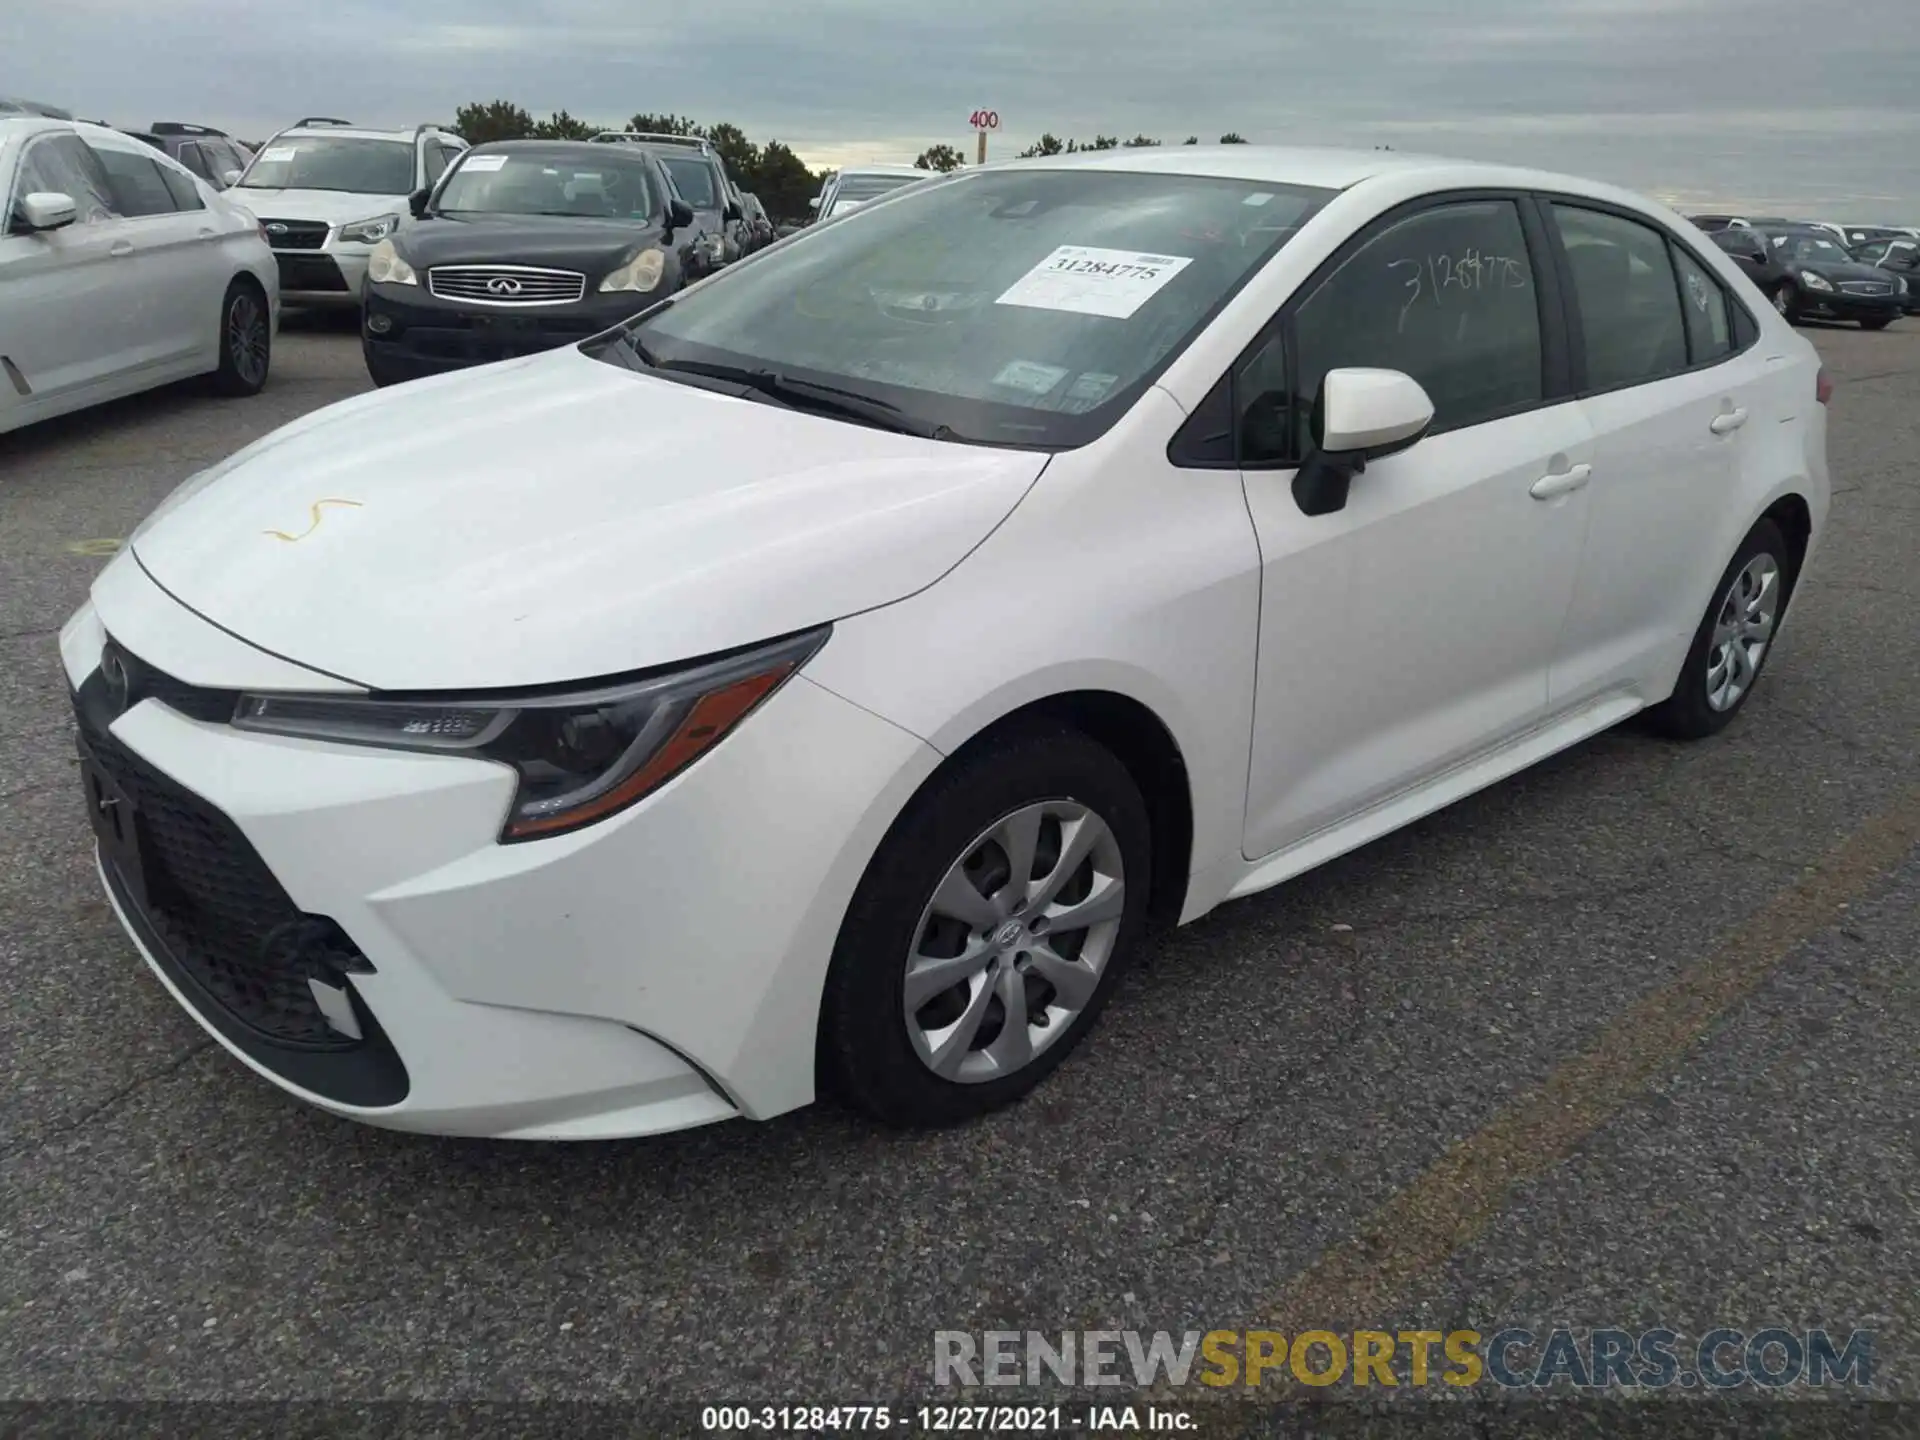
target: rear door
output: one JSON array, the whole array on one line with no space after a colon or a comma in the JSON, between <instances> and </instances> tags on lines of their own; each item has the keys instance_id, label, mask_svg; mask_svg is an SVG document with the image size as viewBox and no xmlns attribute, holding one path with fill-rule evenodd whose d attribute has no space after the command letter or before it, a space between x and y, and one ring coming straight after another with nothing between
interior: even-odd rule
<instances>
[{"instance_id":1,"label":"rear door","mask_svg":"<svg viewBox=\"0 0 1920 1440\"><path fill-rule=\"evenodd\" d=\"M108 178L117 208L126 219L139 286L137 356L140 364L158 367L205 359L217 343L219 303L228 277L219 273L216 224L195 186L164 158L99 139L87 142Z\"/></svg>"},{"instance_id":2,"label":"rear door","mask_svg":"<svg viewBox=\"0 0 1920 1440\"><path fill-rule=\"evenodd\" d=\"M133 248L127 224L115 211L107 182L87 147L71 132L49 132L26 141L6 201L7 226L0 233L0 313L7 323L0 330L0 405L31 411L52 411L77 392L102 386L136 364L138 284L129 263ZM27 233L16 229L17 206L27 193L66 193L76 202L76 222L54 231Z\"/></svg>"},{"instance_id":3,"label":"rear door","mask_svg":"<svg viewBox=\"0 0 1920 1440\"><path fill-rule=\"evenodd\" d=\"M1759 331L1704 262L1647 217L1582 199L1552 198L1546 205L1564 275L1574 376L1595 441L1590 518L1574 596L1550 685L1550 704L1562 710L1613 690L1657 702L1680 664L1699 619L1699 591L1719 576L1727 517L1737 506L1750 445L1764 444L1768 360L1757 344Z\"/></svg>"}]
</instances>

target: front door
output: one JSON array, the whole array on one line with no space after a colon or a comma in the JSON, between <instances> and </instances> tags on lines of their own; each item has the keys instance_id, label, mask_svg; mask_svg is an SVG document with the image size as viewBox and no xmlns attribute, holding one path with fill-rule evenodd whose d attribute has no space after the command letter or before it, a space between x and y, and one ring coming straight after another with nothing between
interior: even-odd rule
<instances>
[{"instance_id":1,"label":"front door","mask_svg":"<svg viewBox=\"0 0 1920 1440\"><path fill-rule=\"evenodd\" d=\"M1536 274L1543 235L1512 196L1445 199L1380 221L1356 240L1243 364L1234 381L1245 492L1261 550L1263 581L1245 852L1253 860L1294 844L1494 748L1542 720L1553 653L1572 595L1583 538L1593 439L1583 412L1549 372ZM1436 405L1433 431L1410 450L1374 463L1354 479L1346 507L1329 515L1304 515L1290 490L1322 376L1349 365L1400 369L1421 382Z\"/></svg>"}]
</instances>

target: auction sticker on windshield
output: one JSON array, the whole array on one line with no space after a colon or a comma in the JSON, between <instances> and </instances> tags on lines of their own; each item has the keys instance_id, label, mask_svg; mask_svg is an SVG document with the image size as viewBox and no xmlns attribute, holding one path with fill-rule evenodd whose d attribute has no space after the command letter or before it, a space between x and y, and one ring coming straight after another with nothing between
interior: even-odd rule
<instances>
[{"instance_id":1,"label":"auction sticker on windshield","mask_svg":"<svg viewBox=\"0 0 1920 1440\"><path fill-rule=\"evenodd\" d=\"M262 163L279 163L291 161L296 153L296 147L290 146L270 147L261 152L259 158Z\"/></svg>"},{"instance_id":2,"label":"auction sticker on windshield","mask_svg":"<svg viewBox=\"0 0 1920 1440\"><path fill-rule=\"evenodd\" d=\"M997 304L1082 313L1121 319L1131 317L1140 307L1191 262L1191 258L1122 251L1095 247L1060 246L997 298Z\"/></svg>"},{"instance_id":3,"label":"auction sticker on windshield","mask_svg":"<svg viewBox=\"0 0 1920 1440\"><path fill-rule=\"evenodd\" d=\"M504 154L473 156L467 159L461 168L466 171L476 173L497 171L503 168L510 157Z\"/></svg>"}]
</instances>

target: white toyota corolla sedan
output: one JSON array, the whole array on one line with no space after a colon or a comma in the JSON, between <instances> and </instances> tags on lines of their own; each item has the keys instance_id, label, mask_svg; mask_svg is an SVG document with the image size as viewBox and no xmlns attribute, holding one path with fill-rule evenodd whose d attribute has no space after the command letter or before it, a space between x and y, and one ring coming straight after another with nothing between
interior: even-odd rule
<instances>
[{"instance_id":1,"label":"white toyota corolla sedan","mask_svg":"<svg viewBox=\"0 0 1920 1440\"><path fill-rule=\"evenodd\" d=\"M1699 231L1636 195L1561 176L1406 156L1231 147L1130 150L968 170L772 247L581 346L366 395L311 414L189 481L139 528L62 632L102 877L120 918L164 986L246 1066L317 1106L388 1127L504 1137L606 1138L791 1110L829 1089L889 1122L927 1125L976 1115L1029 1091L1087 1035L1149 919L1188 921L1360 845L1641 711L1683 738L1721 730L1750 696L1827 516L1826 381L1813 350Z\"/></svg>"}]
</instances>

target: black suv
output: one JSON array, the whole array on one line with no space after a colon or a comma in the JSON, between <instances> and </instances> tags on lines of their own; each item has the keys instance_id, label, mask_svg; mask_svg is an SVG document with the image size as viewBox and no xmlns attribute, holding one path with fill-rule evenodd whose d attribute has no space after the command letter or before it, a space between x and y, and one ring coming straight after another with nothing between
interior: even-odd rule
<instances>
[{"instance_id":1,"label":"black suv","mask_svg":"<svg viewBox=\"0 0 1920 1440\"><path fill-rule=\"evenodd\" d=\"M435 187L410 197L414 221L377 245L370 254L362 310L363 353L370 376L379 385L556 348L608 329L713 269L689 206L677 194L654 152L641 146L614 150L585 142L524 140L487 143L462 152Z\"/></svg>"},{"instance_id":2,"label":"black suv","mask_svg":"<svg viewBox=\"0 0 1920 1440\"><path fill-rule=\"evenodd\" d=\"M735 186L719 154L708 141L701 138L649 132L608 131L595 135L592 143L615 143L637 145L654 153L666 170L679 193L694 212L696 224L705 235L712 263L717 266L733 262L750 249L749 231L743 211L734 196Z\"/></svg>"},{"instance_id":3,"label":"black suv","mask_svg":"<svg viewBox=\"0 0 1920 1440\"><path fill-rule=\"evenodd\" d=\"M252 160L252 152L218 129L190 123L161 121L153 123L146 131L132 131L128 133L165 153L217 189L229 188Z\"/></svg>"}]
</instances>

